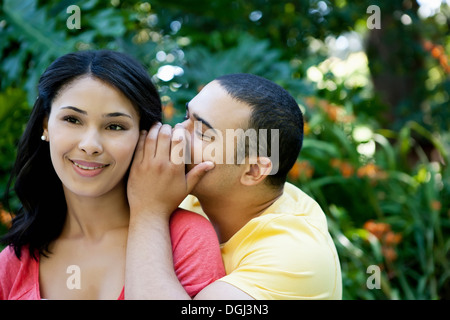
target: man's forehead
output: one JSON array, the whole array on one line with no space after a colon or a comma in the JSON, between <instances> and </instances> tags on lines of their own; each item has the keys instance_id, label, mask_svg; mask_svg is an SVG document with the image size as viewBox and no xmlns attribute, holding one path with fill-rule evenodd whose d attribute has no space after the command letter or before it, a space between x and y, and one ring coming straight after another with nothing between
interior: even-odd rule
<instances>
[{"instance_id":1,"label":"man's forehead","mask_svg":"<svg viewBox=\"0 0 450 320\"><path fill-rule=\"evenodd\" d=\"M196 104L200 104L200 107L213 107L220 103L220 100L229 98L229 96L225 89L221 87L217 81L212 81L202 88L200 92L193 98L189 104L190 108L196 106Z\"/></svg>"},{"instance_id":2,"label":"man's forehead","mask_svg":"<svg viewBox=\"0 0 450 320\"><path fill-rule=\"evenodd\" d=\"M188 104L189 112L194 112L220 129L233 128L242 128L246 127L251 113L251 107L245 103L237 100L230 96L224 88L220 85L218 81L212 81L203 88Z\"/></svg>"}]
</instances>

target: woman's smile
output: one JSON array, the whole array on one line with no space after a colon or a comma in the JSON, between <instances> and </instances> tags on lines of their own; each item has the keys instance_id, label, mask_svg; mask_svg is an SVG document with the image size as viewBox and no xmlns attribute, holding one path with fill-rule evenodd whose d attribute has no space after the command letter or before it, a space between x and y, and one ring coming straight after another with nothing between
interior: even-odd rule
<instances>
[{"instance_id":1,"label":"woman's smile","mask_svg":"<svg viewBox=\"0 0 450 320\"><path fill-rule=\"evenodd\" d=\"M68 159L72 162L74 170L79 174L84 177L93 177L99 175L103 170L104 169L109 166L109 164L105 164L94 162L89 162L80 160L76 160Z\"/></svg>"}]
</instances>

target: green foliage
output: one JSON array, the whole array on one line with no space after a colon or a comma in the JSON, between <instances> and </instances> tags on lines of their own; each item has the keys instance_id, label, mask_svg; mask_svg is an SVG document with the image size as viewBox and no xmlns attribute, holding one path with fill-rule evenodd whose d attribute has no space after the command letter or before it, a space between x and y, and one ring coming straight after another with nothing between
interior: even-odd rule
<instances>
[{"instance_id":1,"label":"green foliage","mask_svg":"<svg viewBox=\"0 0 450 320\"><path fill-rule=\"evenodd\" d=\"M0 127L0 194L3 195L6 191L5 187L9 178L9 173L13 165L16 154L16 149L19 138L22 133L29 114L29 109L26 100L26 93L19 89L8 88L5 91L0 93L0 123L2 124Z\"/></svg>"},{"instance_id":2,"label":"green foliage","mask_svg":"<svg viewBox=\"0 0 450 320\"><path fill-rule=\"evenodd\" d=\"M335 119L330 105L325 100L308 100L307 111L309 132L305 139L305 145L298 162L290 174L290 179L319 201L327 214L329 225L341 259L344 283L344 299L438 299L446 292L450 278L449 265L450 231L449 202L450 170L448 166L448 144L444 147L430 132L416 123L410 121L391 143L385 135L394 133L383 130L372 130L352 118ZM435 145L442 162L428 160L413 134L417 131ZM378 265L382 268L381 290L368 290L365 282L368 276L365 272L369 265ZM414 154L423 158L412 165L405 163L405 158L411 158ZM377 224L386 228L381 234L376 231ZM342 111L343 106L331 106ZM365 137L359 136L363 127Z\"/></svg>"},{"instance_id":3,"label":"green foliage","mask_svg":"<svg viewBox=\"0 0 450 320\"><path fill-rule=\"evenodd\" d=\"M129 53L145 64L158 87L164 104L165 121L173 124L183 119L185 103L194 97L202 86L221 74L239 72L253 73L271 79L289 90L299 103L306 119L304 147L288 178L316 199L324 210L341 260L345 299L430 299L449 298L450 206L450 116L449 101L450 83L448 61L450 38L448 30L449 8L443 5L438 15L423 19L418 17L418 3L414 1L327 1L306 0L292 1L237 0L203 1L166 0L140 1L4 0L0 6L0 193L4 192L15 155L17 144L36 96L36 86L40 75L55 58L71 51L106 48ZM332 49L332 44L355 34L364 39L364 62L352 73L346 72L357 59ZM382 25L381 30L367 30L367 7L372 4L381 7ZM66 25L68 5L78 5L81 10L81 29L69 30ZM367 289L367 270L371 264L381 267L381 289ZM183 71L166 78L159 74L163 65ZM406 14L414 23L407 25L400 21ZM6 231L6 226L0 223L0 235ZM18 204L15 198L11 204L14 211ZM0 208L0 222L6 219Z\"/></svg>"}]
</instances>

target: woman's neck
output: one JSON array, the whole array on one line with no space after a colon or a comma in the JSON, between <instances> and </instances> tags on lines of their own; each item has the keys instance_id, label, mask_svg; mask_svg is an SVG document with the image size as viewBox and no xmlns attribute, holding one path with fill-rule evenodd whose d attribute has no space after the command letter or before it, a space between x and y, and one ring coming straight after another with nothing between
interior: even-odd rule
<instances>
[{"instance_id":1,"label":"woman's neck","mask_svg":"<svg viewBox=\"0 0 450 320\"><path fill-rule=\"evenodd\" d=\"M91 197L79 196L64 188L67 205L67 215L65 223L60 237L77 238L83 237L93 240L100 240L107 232L118 228L127 227L129 222L129 206L127 201L125 185L121 184L106 194L96 197Z\"/></svg>"}]
</instances>

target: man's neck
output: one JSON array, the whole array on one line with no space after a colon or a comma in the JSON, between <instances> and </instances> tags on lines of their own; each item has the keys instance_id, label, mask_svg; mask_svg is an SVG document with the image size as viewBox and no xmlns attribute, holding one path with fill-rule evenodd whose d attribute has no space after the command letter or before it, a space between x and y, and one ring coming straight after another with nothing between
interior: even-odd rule
<instances>
[{"instance_id":1,"label":"man's neck","mask_svg":"<svg viewBox=\"0 0 450 320\"><path fill-rule=\"evenodd\" d=\"M236 192L236 194L218 199L217 198L209 199L203 197L199 197L200 204L216 230L220 243L223 243L227 241L246 224L252 219L258 217L268 209L283 193L283 189L278 191L254 192L240 193Z\"/></svg>"}]
</instances>

